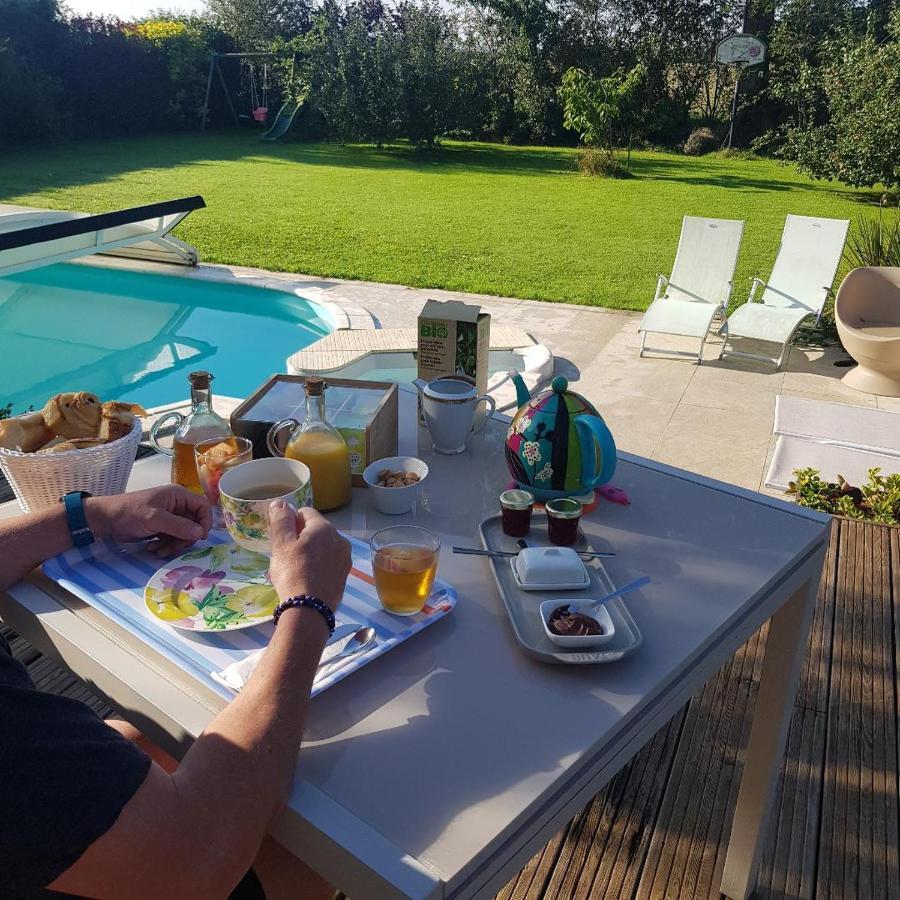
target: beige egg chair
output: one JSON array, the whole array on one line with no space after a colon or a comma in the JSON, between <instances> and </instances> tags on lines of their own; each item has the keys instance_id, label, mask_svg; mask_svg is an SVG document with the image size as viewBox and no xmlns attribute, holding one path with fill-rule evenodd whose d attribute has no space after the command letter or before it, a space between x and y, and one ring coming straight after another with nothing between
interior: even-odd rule
<instances>
[{"instance_id":1,"label":"beige egg chair","mask_svg":"<svg viewBox=\"0 0 900 900\"><path fill-rule=\"evenodd\" d=\"M846 350L859 364L844 376L843 382L855 389L882 396L900 397L900 267L864 267L852 270L843 281L835 302L835 315L838 333Z\"/></svg>"}]
</instances>

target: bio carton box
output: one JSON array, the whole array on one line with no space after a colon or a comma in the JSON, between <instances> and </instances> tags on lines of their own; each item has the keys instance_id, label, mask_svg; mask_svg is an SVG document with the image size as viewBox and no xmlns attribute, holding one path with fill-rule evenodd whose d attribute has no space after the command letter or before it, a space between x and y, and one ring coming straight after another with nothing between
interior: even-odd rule
<instances>
[{"instance_id":1,"label":"bio carton box","mask_svg":"<svg viewBox=\"0 0 900 900\"><path fill-rule=\"evenodd\" d=\"M487 385L490 337L490 314L482 312L479 306L455 301L444 301L428 300L418 317L418 342L417 365L418 377L427 381L447 375L465 375L474 379L479 394L485 393Z\"/></svg>"}]
</instances>

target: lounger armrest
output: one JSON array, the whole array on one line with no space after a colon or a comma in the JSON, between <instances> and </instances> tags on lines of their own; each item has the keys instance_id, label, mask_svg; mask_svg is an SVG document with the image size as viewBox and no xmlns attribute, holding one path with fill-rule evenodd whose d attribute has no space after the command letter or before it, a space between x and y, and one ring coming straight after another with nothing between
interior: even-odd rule
<instances>
[{"instance_id":1,"label":"lounger armrest","mask_svg":"<svg viewBox=\"0 0 900 900\"><path fill-rule=\"evenodd\" d=\"M757 289L760 285L764 290L768 287L767 282L757 276L753 276L751 279L751 288L747 302L756 302L756 297Z\"/></svg>"},{"instance_id":2,"label":"lounger armrest","mask_svg":"<svg viewBox=\"0 0 900 900\"><path fill-rule=\"evenodd\" d=\"M663 295L664 288L668 286L669 282L667 276L660 274L657 277L657 285L654 300L660 299Z\"/></svg>"},{"instance_id":3,"label":"lounger armrest","mask_svg":"<svg viewBox=\"0 0 900 900\"><path fill-rule=\"evenodd\" d=\"M817 326L819 325L824 309L829 297L834 297L833 289L829 286L823 286L824 296L823 302L822 302L816 315L815 322Z\"/></svg>"},{"instance_id":4,"label":"lounger armrest","mask_svg":"<svg viewBox=\"0 0 900 900\"><path fill-rule=\"evenodd\" d=\"M732 280L728 280L728 289L726 295L721 302L721 306L723 313L727 312L727 309L732 297L734 285Z\"/></svg>"}]
</instances>

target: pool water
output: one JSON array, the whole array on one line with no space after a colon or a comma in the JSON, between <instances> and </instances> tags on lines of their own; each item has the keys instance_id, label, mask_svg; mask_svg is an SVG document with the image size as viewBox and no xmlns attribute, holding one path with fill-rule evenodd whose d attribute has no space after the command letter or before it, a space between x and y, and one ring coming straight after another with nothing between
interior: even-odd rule
<instances>
[{"instance_id":1,"label":"pool water","mask_svg":"<svg viewBox=\"0 0 900 900\"><path fill-rule=\"evenodd\" d=\"M199 368L214 373L213 393L241 397L251 392L275 372L284 371L286 357L334 330L321 307L288 293L245 285L79 264L63 263L0 279L0 407L12 401L14 414L30 406L40 408L53 393L70 390L89 390L104 399L125 399L150 407L183 399L189 395L187 374Z\"/></svg>"},{"instance_id":2,"label":"pool water","mask_svg":"<svg viewBox=\"0 0 900 900\"><path fill-rule=\"evenodd\" d=\"M403 351L379 351L327 373L335 377L354 379L392 381L399 383L408 383L417 378L417 364L415 355L411 352ZM502 372L506 372L513 368L522 371L526 368L522 355L511 350L490 350L489 355L488 374L492 375Z\"/></svg>"}]
</instances>

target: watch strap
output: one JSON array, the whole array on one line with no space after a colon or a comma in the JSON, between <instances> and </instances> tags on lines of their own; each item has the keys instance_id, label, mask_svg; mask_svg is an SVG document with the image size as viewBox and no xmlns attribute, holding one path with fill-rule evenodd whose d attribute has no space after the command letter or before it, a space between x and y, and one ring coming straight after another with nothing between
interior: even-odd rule
<instances>
[{"instance_id":1,"label":"watch strap","mask_svg":"<svg viewBox=\"0 0 900 900\"><path fill-rule=\"evenodd\" d=\"M75 547L84 547L94 542L95 538L88 524L84 506L84 498L91 496L87 492L75 491L64 495L60 499L64 506L67 521L72 540Z\"/></svg>"}]
</instances>

